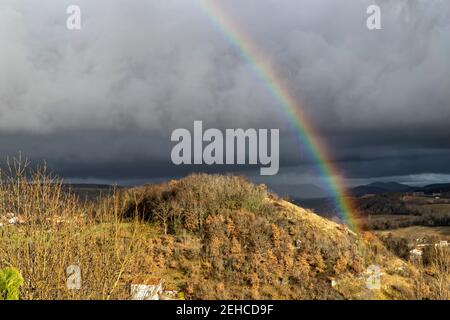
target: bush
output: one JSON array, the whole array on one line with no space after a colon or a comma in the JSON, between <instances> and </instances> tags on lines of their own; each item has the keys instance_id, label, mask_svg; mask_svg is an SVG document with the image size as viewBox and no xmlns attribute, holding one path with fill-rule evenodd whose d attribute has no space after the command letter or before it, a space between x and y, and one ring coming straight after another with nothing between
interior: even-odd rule
<instances>
[{"instance_id":1,"label":"bush","mask_svg":"<svg viewBox=\"0 0 450 320\"><path fill-rule=\"evenodd\" d=\"M0 300L19 300L19 290L24 281L22 276L18 270L14 268L5 268L0 270Z\"/></svg>"},{"instance_id":2,"label":"bush","mask_svg":"<svg viewBox=\"0 0 450 320\"><path fill-rule=\"evenodd\" d=\"M386 237L382 237L381 239L383 243L386 247L388 249L396 255L401 258L405 260L408 260L409 256L410 247L407 240L408 239L395 237L390 233Z\"/></svg>"},{"instance_id":3,"label":"bush","mask_svg":"<svg viewBox=\"0 0 450 320\"><path fill-rule=\"evenodd\" d=\"M180 180L156 185L149 185L142 189L128 191L124 193L123 198L124 216L130 218L136 215L145 220L162 224L165 233L176 234L183 229L200 235L204 230L206 219L212 215L222 214L228 211L246 210L260 215L264 215L271 211L266 208L269 204L265 201L269 195L264 185L255 186L243 177L198 174L194 174Z\"/></svg>"}]
</instances>

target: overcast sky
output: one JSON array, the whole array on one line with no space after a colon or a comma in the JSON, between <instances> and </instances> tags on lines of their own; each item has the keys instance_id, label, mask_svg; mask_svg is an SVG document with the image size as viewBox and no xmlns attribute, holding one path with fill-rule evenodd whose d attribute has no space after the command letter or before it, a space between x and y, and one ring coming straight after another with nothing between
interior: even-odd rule
<instances>
[{"instance_id":1,"label":"overcast sky","mask_svg":"<svg viewBox=\"0 0 450 320\"><path fill-rule=\"evenodd\" d=\"M315 181L314 164L296 139L278 102L269 92L239 51L210 20L200 8L197 0L0 0L0 156L13 155L20 151L35 161L46 160L57 173L77 181L101 181L123 183L136 183L186 174L201 168L172 165L170 159L170 133L177 128L184 127L192 130L194 120L202 120L205 127L230 128L281 128L281 168L278 176L266 180L271 183L309 183ZM345 0L222 0L224 9L250 37L288 82L318 131L329 147L337 166L352 185L378 179L417 183L450 180L450 2L446 0ZM66 9L69 4L78 4L82 11L82 31L69 31L66 27ZM381 7L382 30L369 31L366 27L366 7L375 3ZM252 175L258 172L244 167L241 172ZM214 167L208 171L227 171L227 167Z\"/></svg>"}]
</instances>

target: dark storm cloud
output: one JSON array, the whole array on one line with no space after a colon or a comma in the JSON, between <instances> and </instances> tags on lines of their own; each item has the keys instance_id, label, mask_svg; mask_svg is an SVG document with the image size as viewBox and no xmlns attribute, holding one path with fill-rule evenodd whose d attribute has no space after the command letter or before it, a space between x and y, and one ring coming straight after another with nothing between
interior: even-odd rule
<instances>
[{"instance_id":1,"label":"dark storm cloud","mask_svg":"<svg viewBox=\"0 0 450 320\"><path fill-rule=\"evenodd\" d=\"M182 175L195 168L173 166L170 162L170 131L180 127L192 128L193 120L203 120L206 127L231 128L281 128L281 162L280 179L294 172L303 178L314 174L313 163L306 150L301 147L279 105L238 50L203 13L197 1L173 0L163 1L117 0L75 1L82 8L82 31L70 32L65 27L66 7L74 1L2 0L0 6L0 153L13 155L20 151L36 160L46 159L57 172L72 178L107 179L118 181L126 179L145 179ZM426 173L448 173L450 141L450 8L448 1L392 0L381 1L291 0L226 0L222 5L285 77L310 118L328 145L340 169L350 178L382 177ZM366 7L375 2L381 6L382 30L370 31L366 28ZM201 168L201 170L227 170L231 168Z\"/></svg>"}]
</instances>

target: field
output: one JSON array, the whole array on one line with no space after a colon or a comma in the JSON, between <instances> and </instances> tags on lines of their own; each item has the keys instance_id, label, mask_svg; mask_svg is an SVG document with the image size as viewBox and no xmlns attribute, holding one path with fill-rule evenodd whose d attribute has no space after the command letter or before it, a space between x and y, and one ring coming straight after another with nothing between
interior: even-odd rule
<instances>
[{"instance_id":1,"label":"field","mask_svg":"<svg viewBox=\"0 0 450 320\"><path fill-rule=\"evenodd\" d=\"M410 204L409 207L413 210L418 211L416 212L431 213L439 213L450 214L450 204L448 203L442 203L437 201L439 200L427 200L432 203L430 203L418 205ZM444 200L448 202L448 199Z\"/></svg>"},{"instance_id":2,"label":"field","mask_svg":"<svg viewBox=\"0 0 450 320\"><path fill-rule=\"evenodd\" d=\"M419 226L413 226L409 227L396 229L380 231L376 232L377 234L384 235L392 234L393 236L407 239L409 241L414 241L418 238L427 239L433 239L445 240L450 242L450 226L435 227Z\"/></svg>"}]
</instances>

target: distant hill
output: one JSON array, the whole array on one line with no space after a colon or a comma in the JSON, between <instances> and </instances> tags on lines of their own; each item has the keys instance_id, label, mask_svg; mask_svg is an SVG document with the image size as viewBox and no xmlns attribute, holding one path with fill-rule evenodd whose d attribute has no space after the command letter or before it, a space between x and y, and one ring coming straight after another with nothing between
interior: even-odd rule
<instances>
[{"instance_id":1,"label":"distant hill","mask_svg":"<svg viewBox=\"0 0 450 320\"><path fill-rule=\"evenodd\" d=\"M418 189L413 187L403 184L395 182L375 182L370 184L366 185L359 186L351 189L350 193L355 196L361 196L367 194L379 194L395 192L408 192Z\"/></svg>"},{"instance_id":2,"label":"distant hill","mask_svg":"<svg viewBox=\"0 0 450 320\"><path fill-rule=\"evenodd\" d=\"M372 187L367 185L368 186L360 186L353 188L350 190L350 194L356 196L362 196L368 194L380 194L384 193L389 192L388 190L376 187Z\"/></svg>"},{"instance_id":3,"label":"distant hill","mask_svg":"<svg viewBox=\"0 0 450 320\"><path fill-rule=\"evenodd\" d=\"M375 182L368 185L370 186L377 187L381 189L387 190L393 192L406 192L410 191L415 188L408 185L407 185L395 182Z\"/></svg>"},{"instance_id":4,"label":"distant hill","mask_svg":"<svg viewBox=\"0 0 450 320\"><path fill-rule=\"evenodd\" d=\"M450 193L450 183L445 183L433 184L427 185L423 187L415 187L395 182L375 182L370 184L358 186L350 189L350 194L357 196L361 196L369 194L380 194L398 192L396 193L411 192L424 192L425 194L442 193Z\"/></svg>"},{"instance_id":5,"label":"distant hill","mask_svg":"<svg viewBox=\"0 0 450 320\"><path fill-rule=\"evenodd\" d=\"M450 183L442 183L440 184L432 184L424 186L421 190L422 191L426 193L449 193L450 191Z\"/></svg>"},{"instance_id":6,"label":"distant hill","mask_svg":"<svg viewBox=\"0 0 450 320\"><path fill-rule=\"evenodd\" d=\"M339 211L336 205L336 201L332 198L319 198L307 199L295 198L290 200L291 202L306 209L312 210L314 212L323 217L332 218L339 215Z\"/></svg>"},{"instance_id":7,"label":"distant hill","mask_svg":"<svg viewBox=\"0 0 450 320\"><path fill-rule=\"evenodd\" d=\"M322 198L326 197L326 192L322 189L312 184L270 184L268 187L270 191L272 191L279 195L279 196L292 198L297 199L313 199Z\"/></svg>"},{"instance_id":8,"label":"distant hill","mask_svg":"<svg viewBox=\"0 0 450 320\"><path fill-rule=\"evenodd\" d=\"M103 184L74 184L66 183L62 185L63 190L72 192L76 195L82 200L95 200L102 196L113 194L112 193L115 188L119 189L123 187L118 186L116 187L111 185Z\"/></svg>"}]
</instances>

